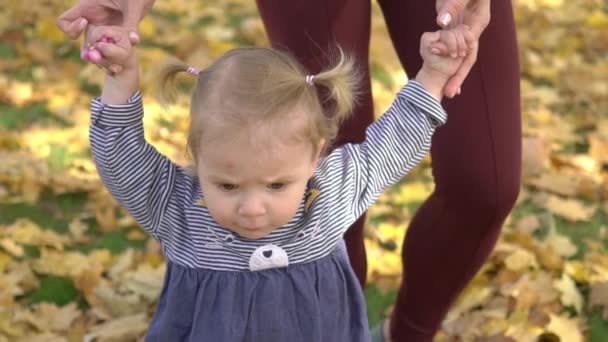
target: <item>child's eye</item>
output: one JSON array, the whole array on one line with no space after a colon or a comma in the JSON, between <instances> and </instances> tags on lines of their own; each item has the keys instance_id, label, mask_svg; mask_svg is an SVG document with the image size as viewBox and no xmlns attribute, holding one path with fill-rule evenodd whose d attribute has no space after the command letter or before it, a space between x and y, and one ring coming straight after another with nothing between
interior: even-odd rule
<instances>
[{"instance_id":1,"label":"child's eye","mask_svg":"<svg viewBox=\"0 0 608 342\"><path fill-rule=\"evenodd\" d=\"M286 184L284 183L276 182L268 185L268 188L272 190L281 190L285 188L286 186Z\"/></svg>"},{"instance_id":2,"label":"child's eye","mask_svg":"<svg viewBox=\"0 0 608 342\"><path fill-rule=\"evenodd\" d=\"M228 191L232 191L238 189L238 186L234 184L226 183L220 183L222 184L218 184L218 185L221 190Z\"/></svg>"}]
</instances>

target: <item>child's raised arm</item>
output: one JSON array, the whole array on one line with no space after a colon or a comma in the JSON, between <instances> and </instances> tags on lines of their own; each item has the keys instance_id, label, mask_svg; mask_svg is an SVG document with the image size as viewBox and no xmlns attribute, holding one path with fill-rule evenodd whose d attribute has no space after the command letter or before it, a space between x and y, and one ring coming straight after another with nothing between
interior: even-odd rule
<instances>
[{"instance_id":1,"label":"child's raised arm","mask_svg":"<svg viewBox=\"0 0 608 342\"><path fill-rule=\"evenodd\" d=\"M195 197L197 192L194 180L186 172L160 153L145 140L143 122L143 106L141 94L138 90L138 68L134 50L128 39L128 31L119 27L97 27L91 32L95 37L97 42L94 46L109 63L121 66L122 72L113 74L108 73L103 88L101 97L92 101L91 112L90 142L94 160L103 183L113 195L131 214L144 229L162 242L170 244L174 236L173 227L164 221L168 211L172 213L172 220L179 220L184 217L184 209L190 202L190 197Z\"/></svg>"},{"instance_id":2,"label":"child's raised arm","mask_svg":"<svg viewBox=\"0 0 608 342\"><path fill-rule=\"evenodd\" d=\"M445 123L447 116L440 103L444 87L447 81L458 69L464 58L458 54L452 58L448 52L459 44L475 44L472 36L465 26L457 30L444 30L432 33L425 33L422 37L420 50L424 63L415 80L411 81L400 91L392 105L380 119L366 129L366 139L361 144L348 144L336 149L326 158L320 166L330 180L341 179L340 203L353 203L352 211L354 219L365 211L378 197L383 190L397 182L420 162L429 151L432 137L437 127Z\"/></svg>"},{"instance_id":3,"label":"child's raised arm","mask_svg":"<svg viewBox=\"0 0 608 342\"><path fill-rule=\"evenodd\" d=\"M423 59L423 66L416 76L416 80L430 93L440 102L443 93L443 89L447 82L457 71L467 55L472 54L476 56L477 42L470 30L466 25L460 25L456 28L424 33L421 38L420 49L420 53Z\"/></svg>"},{"instance_id":4,"label":"child's raised arm","mask_svg":"<svg viewBox=\"0 0 608 342\"><path fill-rule=\"evenodd\" d=\"M101 100L104 103L110 105L125 103L139 88L139 70L134 48L129 39L129 31L125 28L117 26L100 26L89 29L89 36L97 42L89 48L96 49L102 54L106 64L101 66L111 70L110 66L122 69L108 72L105 81L102 91Z\"/></svg>"}]
</instances>

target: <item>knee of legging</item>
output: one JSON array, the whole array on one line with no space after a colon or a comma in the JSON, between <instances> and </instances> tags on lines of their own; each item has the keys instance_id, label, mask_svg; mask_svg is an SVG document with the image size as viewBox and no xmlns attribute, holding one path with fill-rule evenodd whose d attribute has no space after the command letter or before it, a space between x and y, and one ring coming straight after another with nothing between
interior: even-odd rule
<instances>
[{"instance_id":1,"label":"knee of legging","mask_svg":"<svg viewBox=\"0 0 608 342\"><path fill-rule=\"evenodd\" d=\"M513 208L518 197L520 189L519 184L514 184L510 185L504 185L497 187L483 186L470 188L466 191L466 195L462 196L456 200L465 206L478 213L485 213L494 216L496 220L501 221L507 217Z\"/></svg>"}]
</instances>

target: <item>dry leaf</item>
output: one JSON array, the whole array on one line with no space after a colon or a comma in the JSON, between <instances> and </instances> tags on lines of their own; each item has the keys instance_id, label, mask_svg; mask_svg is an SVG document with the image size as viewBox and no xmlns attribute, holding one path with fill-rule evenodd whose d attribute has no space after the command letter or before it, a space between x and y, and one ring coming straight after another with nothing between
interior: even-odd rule
<instances>
[{"instance_id":1,"label":"dry leaf","mask_svg":"<svg viewBox=\"0 0 608 342\"><path fill-rule=\"evenodd\" d=\"M520 272L526 270L530 268L538 268L538 263L534 254L529 251L522 249L518 249L510 255L504 260L505 265L508 269L513 271Z\"/></svg>"},{"instance_id":2,"label":"dry leaf","mask_svg":"<svg viewBox=\"0 0 608 342\"><path fill-rule=\"evenodd\" d=\"M582 203L582 201L574 199L566 199L550 194L540 194L535 196L535 203L545 208L552 213L571 221L589 221L598 209L597 205L586 205Z\"/></svg>"},{"instance_id":3,"label":"dry leaf","mask_svg":"<svg viewBox=\"0 0 608 342\"><path fill-rule=\"evenodd\" d=\"M83 342L100 342L136 340L139 337L146 331L148 324L145 314L141 313L115 319L94 327L89 334L85 335Z\"/></svg>"},{"instance_id":4,"label":"dry leaf","mask_svg":"<svg viewBox=\"0 0 608 342\"><path fill-rule=\"evenodd\" d=\"M562 304L567 305L573 306L578 314L582 313L583 302L583 298L575 284L572 278L565 273L563 273L561 279L554 281L554 285L556 289L560 290L561 294L561 300Z\"/></svg>"},{"instance_id":5,"label":"dry leaf","mask_svg":"<svg viewBox=\"0 0 608 342\"><path fill-rule=\"evenodd\" d=\"M570 319L560 316L554 315L550 315L551 319L550 323L546 327L547 331L553 332L560 337L560 341L569 342L583 342L584 340L579 321L574 319Z\"/></svg>"},{"instance_id":6,"label":"dry leaf","mask_svg":"<svg viewBox=\"0 0 608 342\"><path fill-rule=\"evenodd\" d=\"M595 306L600 306L602 309L602 317L604 320L608 320L608 285L607 281L602 283L591 284L591 289L589 297L589 307L592 308Z\"/></svg>"}]
</instances>

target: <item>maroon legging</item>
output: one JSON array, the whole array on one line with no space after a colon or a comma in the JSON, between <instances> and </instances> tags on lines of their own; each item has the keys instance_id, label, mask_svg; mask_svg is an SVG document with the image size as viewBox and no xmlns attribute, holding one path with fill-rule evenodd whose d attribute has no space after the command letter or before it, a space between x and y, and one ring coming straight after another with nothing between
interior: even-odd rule
<instances>
[{"instance_id":1,"label":"maroon legging","mask_svg":"<svg viewBox=\"0 0 608 342\"><path fill-rule=\"evenodd\" d=\"M395 341L431 341L451 304L481 266L494 246L502 224L515 202L520 184L521 135L518 54L511 1L493 0L491 6L492 20L480 39L478 59L462 87L462 94L451 100L446 98L443 103L449 114L448 123L437 131L433 139L431 151L435 190L417 212L408 229L403 256L407 264L391 322L391 334ZM370 0L257 0L258 6L272 46L289 50L315 74L327 62L326 50L338 44L357 57L365 74L369 76L368 53L370 32ZM422 62L418 51L422 32L437 30L435 0L379 0L393 42L401 62L411 79L415 76ZM374 119L369 77L364 80L364 95L353 118L342 126L337 143L358 142L363 139L365 129ZM346 234L347 249L353 268L364 286L367 266L363 241L363 217Z\"/></svg>"}]
</instances>

